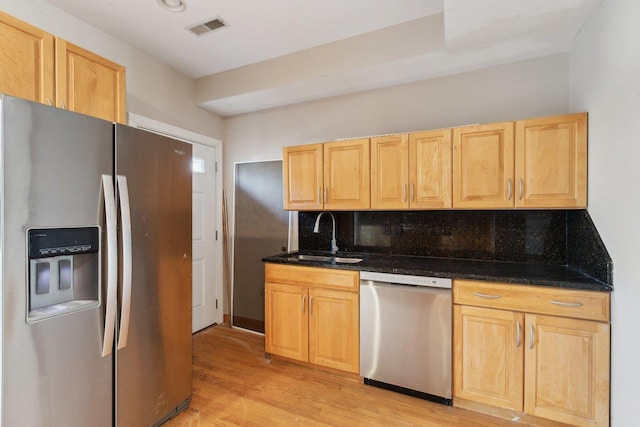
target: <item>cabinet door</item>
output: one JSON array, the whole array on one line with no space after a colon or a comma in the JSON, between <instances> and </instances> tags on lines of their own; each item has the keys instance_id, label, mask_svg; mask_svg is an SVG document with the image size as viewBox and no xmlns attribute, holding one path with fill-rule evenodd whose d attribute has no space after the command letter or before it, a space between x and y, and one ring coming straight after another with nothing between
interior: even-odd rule
<instances>
[{"instance_id":1,"label":"cabinet door","mask_svg":"<svg viewBox=\"0 0 640 427\"><path fill-rule=\"evenodd\" d=\"M524 314L503 310L497 310L458 305L454 305L454 396L490 405L522 411L523 407L523 345L524 335L522 330Z\"/></svg>"},{"instance_id":2,"label":"cabinet door","mask_svg":"<svg viewBox=\"0 0 640 427\"><path fill-rule=\"evenodd\" d=\"M409 171L410 193L410 208L415 209L434 209L451 208L452 204L451 145L451 129L409 134Z\"/></svg>"},{"instance_id":3,"label":"cabinet door","mask_svg":"<svg viewBox=\"0 0 640 427\"><path fill-rule=\"evenodd\" d=\"M309 145L286 147L283 150L283 176L284 210L321 210L323 207L322 192L323 188L323 144L311 144Z\"/></svg>"},{"instance_id":4,"label":"cabinet door","mask_svg":"<svg viewBox=\"0 0 640 427\"><path fill-rule=\"evenodd\" d=\"M610 325L606 323L549 316L526 314L525 373L525 411L530 414L578 426L606 426L609 419Z\"/></svg>"},{"instance_id":5,"label":"cabinet door","mask_svg":"<svg viewBox=\"0 0 640 427\"><path fill-rule=\"evenodd\" d=\"M325 188L324 205L325 210L358 210L370 208L370 148L369 139L359 139L346 141L324 143L324 184Z\"/></svg>"},{"instance_id":6,"label":"cabinet door","mask_svg":"<svg viewBox=\"0 0 640 427\"><path fill-rule=\"evenodd\" d=\"M301 361L308 361L308 313L307 309L308 290L304 287L271 283L265 283L265 351L274 354Z\"/></svg>"},{"instance_id":7,"label":"cabinet door","mask_svg":"<svg viewBox=\"0 0 640 427\"><path fill-rule=\"evenodd\" d=\"M497 123L453 129L453 208L490 208L513 207L514 181L514 126L512 122Z\"/></svg>"},{"instance_id":8,"label":"cabinet door","mask_svg":"<svg viewBox=\"0 0 640 427\"><path fill-rule=\"evenodd\" d=\"M587 113L576 114L520 121L516 122L516 206L526 208L586 208L587 196Z\"/></svg>"},{"instance_id":9,"label":"cabinet door","mask_svg":"<svg viewBox=\"0 0 640 427\"><path fill-rule=\"evenodd\" d=\"M125 86L125 68L108 60L57 37L55 42L56 62L56 106L69 110L114 122L126 123Z\"/></svg>"},{"instance_id":10,"label":"cabinet door","mask_svg":"<svg viewBox=\"0 0 640 427\"><path fill-rule=\"evenodd\" d=\"M45 104L54 104L54 36L23 22L4 13L0 12L0 93L6 94Z\"/></svg>"},{"instance_id":11,"label":"cabinet door","mask_svg":"<svg viewBox=\"0 0 640 427\"><path fill-rule=\"evenodd\" d=\"M355 373L359 373L359 300L358 293L310 288L309 293L309 362L318 365Z\"/></svg>"},{"instance_id":12,"label":"cabinet door","mask_svg":"<svg viewBox=\"0 0 640 427\"><path fill-rule=\"evenodd\" d=\"M408 138L406 134L371 138L371 209L405 209L409 207L408 168L409 159Z\"/></svg>"}]
</instances>

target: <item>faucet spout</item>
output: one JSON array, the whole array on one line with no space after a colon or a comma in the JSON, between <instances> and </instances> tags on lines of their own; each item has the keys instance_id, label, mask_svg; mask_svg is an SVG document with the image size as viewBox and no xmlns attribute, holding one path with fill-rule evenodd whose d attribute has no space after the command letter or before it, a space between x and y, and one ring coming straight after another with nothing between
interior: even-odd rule
<instances>
[{"instance_id":1,"label":"faucet spout","mask_svg":"<svg viewBox=\"0 0 640 427\"><path fill-rule=\"evenodd\" d=\"M319 233L319 226L320 220L323 214L327 213L331 216L332 220L332 230L331 253L336 254L338 250L336 239L336 224L334 215L330 212L322 212L317 216L313 230L313 233Z\"/></svg>"}]
</instances>

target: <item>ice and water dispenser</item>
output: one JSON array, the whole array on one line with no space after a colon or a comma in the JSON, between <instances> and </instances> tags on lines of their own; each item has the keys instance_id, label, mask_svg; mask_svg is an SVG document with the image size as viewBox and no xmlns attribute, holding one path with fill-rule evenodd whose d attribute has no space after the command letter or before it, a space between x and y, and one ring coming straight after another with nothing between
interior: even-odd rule
<instances>
[{"instance_id":1,"label":"ice and water dispenser","mask_svg":"<svg viewBox=\"0 0 640 427\"><path fill-rule=\"evenodd\" d=\"M27 234L28 260L28 314L27 321L31 322L99 305L100 295L100 231L98 227L78 227L76 228L48 228L28 229Z\"/></svg>"}]
</instances>

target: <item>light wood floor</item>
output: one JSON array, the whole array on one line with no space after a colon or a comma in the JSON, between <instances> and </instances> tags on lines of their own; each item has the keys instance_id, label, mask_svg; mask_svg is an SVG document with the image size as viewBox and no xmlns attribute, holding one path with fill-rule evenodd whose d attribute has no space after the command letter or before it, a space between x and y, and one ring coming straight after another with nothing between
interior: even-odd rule
<instances>
[{"instance_id":1,"label":"light wood floor","mask_svg":"<svg viewBox=\"0 0 640 427\"><path fill-rule=\"evenodd\" d=\"M225 426L286 426L290 425L313 426L472 426L477 427L509 426L513 427L519 424L477 413L435 403L362 384L359 380L345 377L278 360L269 360L264 357L264 337L224 326L215 326L193 335L193 397L190 407L163 426L168 427Z\"/></svg>"}]
</instances>

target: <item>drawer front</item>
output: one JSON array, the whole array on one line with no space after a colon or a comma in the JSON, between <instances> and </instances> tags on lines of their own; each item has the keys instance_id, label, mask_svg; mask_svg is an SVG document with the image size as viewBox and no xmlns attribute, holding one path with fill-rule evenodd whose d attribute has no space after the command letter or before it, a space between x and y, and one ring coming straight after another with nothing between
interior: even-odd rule
<instances>
[{"instance_id":1,"label":"drawer front","mask_svg":"<svg viewBox=\"0 0 640 427\"><path fill-rule=\"evenodd\" d=\"M605 292L597 292L538 286L532 286L461 280L455 280L453 287L453 296L455 304L504 309L523 312L544 314L608 322L610 318L610 294Z\"/></svg>"},{"instance_id":2,"label":"drawer front","mask_svg":"<svg viewBox=\"0 0 640 427\"><path fill-rule=\"evenodd\" d=\"M300 285L354 291L359 291L359 271L343 270L326 268L299 266L293 266L285 264L279 264L267 263L265 266L265 281L272 283L279 283Z\"/></svg>"}]
</instances>

